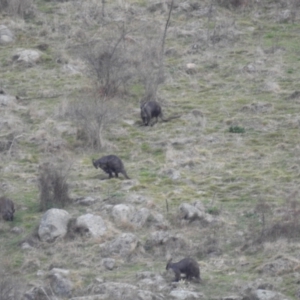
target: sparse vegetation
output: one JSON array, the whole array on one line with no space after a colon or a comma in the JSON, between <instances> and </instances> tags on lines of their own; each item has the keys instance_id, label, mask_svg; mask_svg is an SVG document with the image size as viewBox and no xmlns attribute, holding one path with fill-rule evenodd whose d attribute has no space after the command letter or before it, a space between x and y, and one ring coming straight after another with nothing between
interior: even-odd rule
<instances>
[{"instance_id":1,"label":"sparse vegetation","mask_svg":"<svg viewBox=\"0 0 300 300\"><path fill-rule=\"evenodd\" d=\"M245 131L246 130L242 127L238 126L230 126L229 131L229 132L234 133L244 133Z\"/></svg>"},{"instance_id":2,"label":"sparse vegetation","mask_svg":"<svg viewBox=\"0 0 300 300\"><path fill-rule=\"evenodd\" d=\"M71 200L69 193L69 189L67 181L68 174L69 170L63 165L58 167L50 163L45 163L40 165L39 169L38 186L40 194L39 196L40 206L40 211L45 211L51 208L64 208Z\"/></svg>"},{"instance_id":3,"label":"sparse vegetation","mask_svg":"<svg viewBox=\"0 0 300 300\"><path fill-rule=\"evenodd\" d=\"M67 114L76 125L77 127L77 139L81 142L81 146L92 149L99 150L105 146L104 131L115 122L116 123L121 114L122 103L120 99L107 97L98 92L98 91L94 89L91 91L83 92L73 100L69 101Z\"/></svg>"},{"instance_id":4,"label":"sparse vegetation","mask_svg":"<svg viewBox=\"0 0 300 300\"><path fill-rule=\"evenodd\" d=\"M139 299L170 298L170 290L204 294L201 299L219 299L229 297L239 299L258 298L250 292L263 288L279 294L278 299L298 300L297 274L299 268L299 139L299 75L300 7L297 1L206 0L200 1L97 1L93 0L57 1L0 1L0 32L0 192L14 200L15 210L13 222L0 221L0 273L0 299L5 299L15 285L23 296L26 290L30 299L67 298L54 287L52 270L59 269L72 284L72 297L96 296L103 290L109 299ZM39 224L44 211L52 207L64 208L70 216L67 236L54 238L50 244L39 238ZM165 270L167 258L171 255L176 262L185 257L193 257L199 263L203 285L184 281L171 286L174 275L169 276ZM121 157L131 180L105 179L109 176L94 168L91 160L112 154ZM142 126L140 104L147 100L158 101L169 122L159 122L154 126ZM12 59L16 49L38 49L43 53L38 63L23 64ZM102 218L105 226L103 235L92 235L85 223L76 224L80 216ZM182 216L178 208L183 203L190 204L189 211ZM12 30L14 39L10 43L2 33ZM17 282L24 282L24 289L19 289ZM112 266L106 265L103 260L111 260ZM118 207L120 214L112 214Z\"/></svg>"},{"instance_id":5,"label":"sparse vegetation","mask_svg":"<svg viewBox=\"0 0 300 300\"><path fill-rule=\"evenodd\" d=\"M9 15L22 17L23 18L30 15L31 12L32 14L32 8L33 4L32 0L0 0L0 12L2 11L6 11Z\"/></svg>"},{"instance_id":6,"label":"sparse vegetation","mask_svg":"<svg viewBox=\"0 0 300 300\"><path fill-rule=\"evenodd\" d=\"M16 280L14 280L11 276L7 276L4 271L2 266L0 273L0 300L8 300L19 299L22 291L20 283Z\"/></svg>"}]
</instances>

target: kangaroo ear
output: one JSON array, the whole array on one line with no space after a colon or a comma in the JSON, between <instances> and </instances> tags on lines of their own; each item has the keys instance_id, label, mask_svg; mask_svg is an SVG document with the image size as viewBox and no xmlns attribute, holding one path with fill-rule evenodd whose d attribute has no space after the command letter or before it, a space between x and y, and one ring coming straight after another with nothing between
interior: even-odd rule
<instances>
[{"instance_id":1,"label":"kangaroo ear","mask_svg":"<svg viewBox=\"0 0 300 300\"><path fill-rule=\"evenodd\" d=\"M172 258L171 258L167 261L167 265L172 262Z\"/></svg>"}]
</instances>

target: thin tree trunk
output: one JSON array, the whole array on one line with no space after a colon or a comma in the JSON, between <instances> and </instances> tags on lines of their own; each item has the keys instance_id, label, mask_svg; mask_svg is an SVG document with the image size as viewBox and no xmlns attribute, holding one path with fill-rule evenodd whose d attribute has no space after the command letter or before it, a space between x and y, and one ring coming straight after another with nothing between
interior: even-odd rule
<instances>
[{"instance_id":1,"label":"thin tree trunk","mask_svg":"<svg viewBox=\"0 0 300 300\"><path fill-rule=\"evenodd\" d=\"M105 142L103 138L103 124L102 121L99 125L98 134L98 146L97 144L98 150L99 150L104 147Z\"/></svg>"}]
</instances>

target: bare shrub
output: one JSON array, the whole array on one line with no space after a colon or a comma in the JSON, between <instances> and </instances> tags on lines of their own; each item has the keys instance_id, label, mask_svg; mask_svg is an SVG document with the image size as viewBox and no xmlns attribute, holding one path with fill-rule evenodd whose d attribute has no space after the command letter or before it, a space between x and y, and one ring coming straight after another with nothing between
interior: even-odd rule
<instances>
[{"instance_id":1,"label":"bare shrub","mask_svg":"<svg viewBox=\"0 0 300 300\"><path fill-rule=\"evenodd\" d=\"M170 6L162 38L160 45L157 38L151 40L151 38L147 38L146 46L141 50L142 58L140 66L140 74L145 90L144 96L140 103L143 103L153 100L156 100L157 96L157 92L159 85L163 83L165 79L164 57L165 47L165 43L167 35L167 30L169 26L170 21L173 8L174 0L172 0Z\"/></svg>"},{"instance_id":2,"label":"bare shrub","mask_svg":"<svg viewBox=\"0 0 300 300\"><path fill-rule=\"evenodd\" d=\"M70 101L67 109L70 117L75 123L78 129L78 139L83 141L84 146L98 150L105 146L103 135L104 129L108 127L111 123L115 122L119 115L121 100L114 98L110 98L100 95L99 91L95 88L72 100L74 101Z\"/></svg>"},{"instance_id":3,"label":"bare shrub","mask_svg":"<svg viewBox=\"0 0 300 300\"><path fill-rule=\"evenodd\" d=\"M83 37L80 45L76 45L75 52L87 63L89 76L95 81L102 96L111 97L122 94L122 96L128 92L128 86L132 83L141 83L145 89L143 102L156 99L157 90L159 85L164 82L164 54L166 37L173 7L173 1L172 1L162 38L160 26L149 22L142 23L138 28L131 29L132 25L128 20L120 22L113 22L105 25L105 31L102 31L98 38L95 34L92 40L88 40L87 37ZM133 36L138 32L138 40ZM101 15L105 14L103 6Z\"/></svg>"},{"instance_id":4,"label":"bare shrub","mask_svg":"<svg viewBox=\"0 0 300 300\"><path fill-rule=\"evenodd\" d=\"M160 59L161 61L159 48L157 45L157 40L152 39L147 36L147 40L144 43L145 47L140 50L140 57L141 63L138 70L139 78L140 83L144 86L144 94L143 98L140 103L143 103L150 101L157 100L156 98L158 86L163 83L164 79L164 72L160 73Z\"/></svg>"},{"instance_id":5,"label":"bare shrub","mask_svg":"<svg viewBox=\"0 0 300 300\"><path fill-rule=\"evenodd\" d=\"M296 200L287 200L285 204L280 207L276 209L276 215L267 202L262 200L257 204L255 208L254 213L258 215L260 222L256 224L251 223L249 230L254 244L259 244L264 242L269 241L273 242L280 238L295 239L300 239L300 202ZM252 245L248 244L244 246L244 250L245 249Z\"/></svg>"},{"instance_id":6,"label":"bare shrub","mask_svg":"<svg viewBox=\"0 0 300 300\"><path fill-rule=\"evenodd\" d=\"M15 16L19 16L23 18L29 15L31 11L32 5L32 0L0 0L0 11L5 11L10 15Z\"/></svg>"},{"instance_id":7,"label":"bare shrub","mask_svg":"<svg viewBox=\"0 0 300 300\"><path fill-rule=\"evenodd\" d=\"M121 27L116 24L111 24L110 27L109 36L104 36L99 40L96 39L82 45L79 49L79 55L84 59L88 66L89 74L95 81L101 95L107 97L112 97L125 92L126 94L128 83L137 75L136 68L138 64L135 58L135 54L134 54L136 46L131 40L126 39L127 31L124 24Z\"/></svg>"},{"instance_id":8,"label":"bare shrub","mask_svg":"<svg viewBox=\"0 0 300 300\"><path fill-rule=\"evenodd\" d=\"M58 167L49 163L45 163L39 166L38 188L40 193L39 197L40 205L40 210L44 211L54 207L59 208L65 207L71 200L68 193L68 183L67 185L68 170L65 165L61 165Z\"/></svg>"}]
</instances>

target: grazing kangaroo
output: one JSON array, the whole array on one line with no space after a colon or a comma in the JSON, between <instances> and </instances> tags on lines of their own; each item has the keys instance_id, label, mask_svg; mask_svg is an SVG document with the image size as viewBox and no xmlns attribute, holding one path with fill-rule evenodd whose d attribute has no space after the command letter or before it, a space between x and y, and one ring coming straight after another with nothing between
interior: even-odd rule
<instances>
[{"instance_id":1,"label":"grazing kangaroo","mask_svg":"<svg viewBox=\"0 0 300 300\"><path fill-rule=\"evenodd\" d=\"M163 122L167 122L173 119L179 118L182 115L175 115L168 118L164 118L161 107L159 103L155 101L147 101L140 105L141 111L141 117L144 125L147 126L149 125L152 126L156 123L158 122L158 117L160 117ZM151 119L156 117L156 121L151 123Z\"/></svg>"},{"instance_id":2,"label":"grazing kangaroo","mask_svg":"<svg viewBox=\"0 0 300 300\"><path fill-rule=\"evenodd\" d=\"M175 275L175 281L179 281L181 277L181 273L185 274L187 280L192 279L192 277L195 277L199 283L201 281L200 274L199 264L194 259L190 258L185 258L176 263L172 263L172 257L168 262L166 266L166 270L172 269L174 271Z\"/></svg>"},{"instance_id":3,"label":"grazing kangaroo","mask_svg":"<svg viewBox=\"0 0 300 300\"><path fill-rule=\"evenodd\" d=\"M153 126L158 121L158 117L160 117L163 121L163 116L160 104L158 102L154 101L147 101L141 105L141 117L143 122L145 126L149 126L147 125ZM150 123L152 118L156 118L156 122L151 124Z\"/></svg>"},{"instance_id":4,"label":"grazing kangaroo","mask_svg":"<svg viewBox=\"0 0 300 300\"><path fill-rule=\"evenodd\" d=\"M113 173L115 173L115 177L118 177L118 173L124 174L125 178L130 179L126 172L126 171L122 162L120 158L114 155L107 155L109 156L104 156L97 160L93 159L92 161L94 166L96 169L99 167L105 172L109 174L109 178L111 178L113 177Z\"/></svg>"},{"instance_id":5,"label":"grazing kangaroo","mask_svg":"<svg viewBox=\"0 0 300 300\"><path fill-rule=\"evenodd\" d=\"M14 210L14 205L13 201L3 196L1 197L0 198L0 217L7 221L13 221L15 209Z\"/></svg>"}]
</instances>

